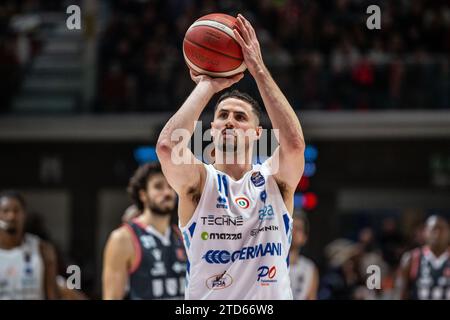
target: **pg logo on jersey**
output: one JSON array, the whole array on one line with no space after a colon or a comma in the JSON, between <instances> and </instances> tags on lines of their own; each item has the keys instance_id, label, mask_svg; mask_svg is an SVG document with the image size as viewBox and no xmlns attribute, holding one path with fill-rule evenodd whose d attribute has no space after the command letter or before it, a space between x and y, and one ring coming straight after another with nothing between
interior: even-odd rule
<instances>
[{"instance_id":1,"label":"pg logo on jersey","mask_svg":"<svg viewBox=\"0 0 450 320\"><path fill-rule=\"evenodd\" d=\"M252 173L251 178L250 178L252 182L255 186L256 187L260 187L264 185L265 184L265 180L262 174L259 171L257 172Z\"/></svg>"}]
</instances>

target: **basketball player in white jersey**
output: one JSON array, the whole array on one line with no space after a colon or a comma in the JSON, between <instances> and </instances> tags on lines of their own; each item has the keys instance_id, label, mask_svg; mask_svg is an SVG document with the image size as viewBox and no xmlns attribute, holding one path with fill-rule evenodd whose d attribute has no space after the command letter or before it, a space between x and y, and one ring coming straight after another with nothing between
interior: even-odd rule
<instances>
[{"instance_id":1,"label":"basketball player in white jersey","mask_svg":"<svg viewBox=\"0 0 450 320\"><path fill-rule=\"evenodd\" d=\"M250 73L255 80L273 127L279 130L278 140L279 145L272 156L261 165L251 165L251 143L261 136L262 128L259 122L258 103L249 96L236 91L222 95L216 107L212 127L215 163L207 165L196 159L189 149L187 140L172 139L176 129L181 129L190 136L193 132L195 123L211 98L217 93L242 79L243 73L230 78L211 78L207 76L190 74L197 85L185 102L163 128L157 143L157 153L166 177L179 196L179 222L188 256L186 299L293 299L290 285L288 259L292 228L293 195L304 169L304 153L305 143L301 127L296 114L264 65L259 44L253 28L245 18L239 15L236 21L241 32L233 31L236 39L242 48L245 62ZM242 139L243 130L255 134L253 139ZM176 153L183 153L188 161L178 161ZM245 156L245 163L236 162L243 152ZM236 161L222 161L227 156Z\"/></svg>"},{"instance_id":2,"label":"basketball player in white jersey","mask_svg":"<svg viewBox=\"0 0 450 320\"><path fill-rule=\"evenodd\" d=\"M309 222L306 216L299 211L294 211L294 218L292 236L292 243L290 251L290 270L291 284L294 300L313 300L317 299L317 293L319 281L319 276L317 268L312 260L300 254L301 249L307 242L309 231Z\"/></svg>"},{"instance_id":3,"label":"basketball player in white jersey","mask_svg":"<svg viewBox=\"0 0 450 320\"><path fill-rule=\"evenodd\" d=\"M0 300L29 300L58 299L59 297L56 280L57 276L56 256L54 248L48 243L41 240L36 236L24 232L24 228L26 216L26 205L23 197L17 191L5 191L0 194Z\"/></svg>"}]
</instances>

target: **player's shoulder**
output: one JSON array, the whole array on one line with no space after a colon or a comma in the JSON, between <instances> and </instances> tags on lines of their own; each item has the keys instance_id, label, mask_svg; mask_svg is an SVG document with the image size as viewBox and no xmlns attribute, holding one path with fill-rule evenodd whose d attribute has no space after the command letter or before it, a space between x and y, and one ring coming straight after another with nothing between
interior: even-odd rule
<instances>
[{"instance_id":1,"label":"player's shoulder","mask_svg":"<svg viewBox=\"0 0 450 320\"><path fill-rule=\"evenodd\" d=\"M120 246L122 246L126 243L131 243L132 239L132 233L133 231L131 227L128 223L124 223L119 227L111 232L109 236L108 242L112 244L116 244Z\"/></svg>"},{"instance_id":2,"label":"player's shoulder","mask_svg":"<svg viewBox=\"0 0 450 320\"><path fill-rule=\"evenodd\" d=\"M417 259L420 255L422 251L423 248L421 247L418 247L411 249L404 252L401 257L400 261L400 265L403 267L407 267L410 266L414 258L416 258Z\"/></svg>"}]
</instances>

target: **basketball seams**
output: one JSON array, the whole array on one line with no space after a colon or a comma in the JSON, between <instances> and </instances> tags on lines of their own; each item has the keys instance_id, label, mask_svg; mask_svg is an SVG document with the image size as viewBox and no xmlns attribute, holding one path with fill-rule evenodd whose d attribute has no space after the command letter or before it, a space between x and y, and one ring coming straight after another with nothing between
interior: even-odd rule
<instances>
[{"instance_id":1,"label":"basketball seams","mask_svg":"<svg viewBox=\"0 0 450 320\"><path fill-rule=\"evenodd\" d=\"M216 21L221 23L231 28L236 24L237 19L232 16L220 13L219 14L215 13L211 14L209 14L202 17L196 20L196 22L199 21L203 21L207 20L211 21Z\"/></svg>"},{"instance_id":2,"label":"basketball seams","mask_svg":"<svg viewBox=\"0 0 450 320\"><path fill-rule=\"evenodd\" d=\"M242 62L243 60L243 59L232 56L218 50L214 49L208 47L193 41L186 38L185 41L186 41L197 46L206 50L208 50L224 56L231 59Z\"/></svg>"},{"instance_id":3,"label":"basketball seams","mask_svg":"<svg viewBox=\"0 0 450 320\"><path fill-rule=\"evenodd\" d=\"M238 68L230 71L224 72L214 72L205 70L188 59L185 53L183 47L183 54L186 62L190 68L197 72L201 74L202 73L215 77L227 77L236 74L236 71L242 72L245 71L246 67L245 63L243 61L242 63Z\"/></svg>"},{"instance_id":4,"label":"basketball seams","mask_svg":"<svg viewBox=\"0 0 450 320\"><path fill-rule=\"evenodd\" d=\"M233 32L233 29L226 25L220 22L211 20L200 20L202 21L198 21L191 25L186 34L188 34L190 30L194 29L194 28L202 26L211 27L231 37L232 41L240 48L240 44L237 41ZM217 26L220 24L224 26L225 28L223 29Z\"/></svg>"}]
</instances>

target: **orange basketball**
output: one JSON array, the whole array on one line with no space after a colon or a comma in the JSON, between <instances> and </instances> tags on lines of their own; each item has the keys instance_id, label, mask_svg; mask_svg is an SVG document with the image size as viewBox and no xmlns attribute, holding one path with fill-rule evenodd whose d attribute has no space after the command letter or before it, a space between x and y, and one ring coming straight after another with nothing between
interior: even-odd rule
<instances>
[{"instance_id":1,"label":"orange basketball","mask_svg":"<svg viewBox=\"0 0 450 320\"><path fill-rule=\"evenodd\" d=\"M217 13L206 15L198 19L190 26L185 35L183 43L183 52L185 60L189 68L200 74L205 74L214 77L229 77L245 71L246 67L244 62L241 48L233 33L233 29L237 29L236 18L225 14Z\"/></svg>"}]
</instances>

